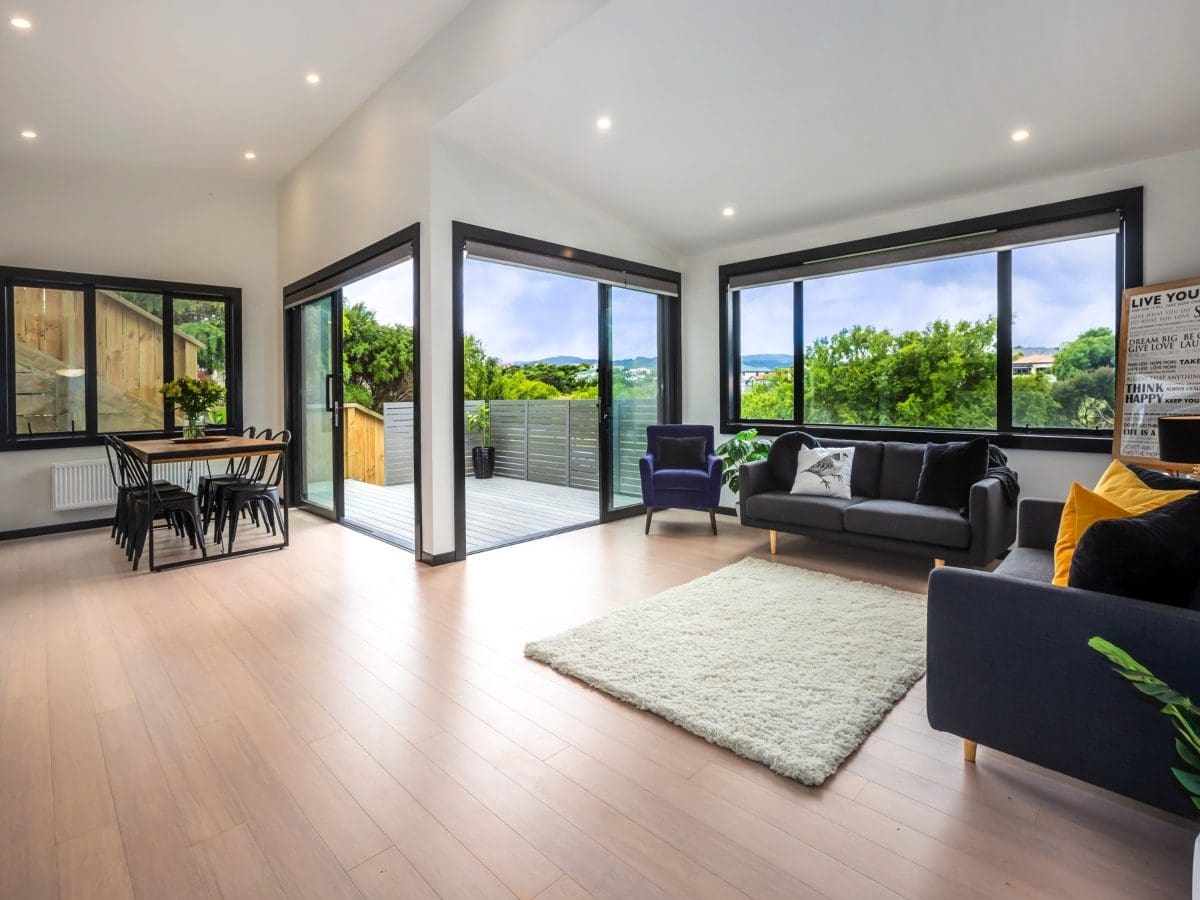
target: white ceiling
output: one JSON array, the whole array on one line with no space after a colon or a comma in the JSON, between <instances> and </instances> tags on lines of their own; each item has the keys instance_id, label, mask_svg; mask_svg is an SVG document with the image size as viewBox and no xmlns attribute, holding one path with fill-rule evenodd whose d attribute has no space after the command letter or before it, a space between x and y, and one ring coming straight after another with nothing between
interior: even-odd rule
<instances>
[{"instance_id":1,"label":"white ceiling","mask_svg":"<svg viewBox=\"0 0 1200 900\"><path fill-rule=\"evenodd\" d=\"M297 163L467 4L466 0L63 0L9 0L0 10L0 157L168 166L278 178ZM10 16L21 14L35 24L27 33L9 27ZM305 83L305 73L316 70L323 80L316 88ZM25 127L38 131L37 141L25 142L18 134ZM253 164L242 158L248 148L258 153Z\"/></svg>"},{"instance_id":2,"label":"white ceiling","mask_svg":"<svg viewBox=\"0 0 1200 900\"><path fill-rule=\"evenodd\" d=\"M475 97L440 124L438 130L500 163L547 178L688 251L939 198L1200 146L1200 4L1194 0L1003 0L989 3L958 0L738 0L614 0L512 74ZM612 116L612 131L599 135L593 124L600 113ZM1019 126L1032 130L1031 140L1017 146L1009 136ZM731 220L720 215L726 203L738 210Z\"/></svg>"}]
</instances>

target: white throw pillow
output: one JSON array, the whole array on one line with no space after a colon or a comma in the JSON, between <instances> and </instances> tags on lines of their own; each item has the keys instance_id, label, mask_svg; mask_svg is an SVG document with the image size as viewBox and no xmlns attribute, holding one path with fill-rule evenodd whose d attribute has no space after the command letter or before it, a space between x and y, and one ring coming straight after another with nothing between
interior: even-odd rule
<instances>
[{"instance_id":1,"label":"white throw pillow","mask_svg":"<svg viewBox=\"0 0 1200 900\"><path fill-rule=\"evenodd\" d=\"M791 490L791 494L814 495L849 499L851 495L850 485L854 448L812 448L804 447L799 451L797 474Z\"/></svg>"}]
</instances>

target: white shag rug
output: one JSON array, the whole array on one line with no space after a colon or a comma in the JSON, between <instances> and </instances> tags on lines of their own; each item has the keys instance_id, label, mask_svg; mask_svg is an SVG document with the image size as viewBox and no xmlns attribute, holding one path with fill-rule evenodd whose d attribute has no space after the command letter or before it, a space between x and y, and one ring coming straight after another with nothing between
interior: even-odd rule
<instances>
[{"instance_id":1,"label":"white shag rug","mask_svg":"<svg viewBox=\"0 0 1200 900\"><path fill-rule=\"evenodd\" d=\"M528 643L524 654L637 707L655 713L697 735L805 784L818 786L836 770L925 671L926 598L922 595L753 558L749 558L550 638Z\"/></svg>"}]
</instances>

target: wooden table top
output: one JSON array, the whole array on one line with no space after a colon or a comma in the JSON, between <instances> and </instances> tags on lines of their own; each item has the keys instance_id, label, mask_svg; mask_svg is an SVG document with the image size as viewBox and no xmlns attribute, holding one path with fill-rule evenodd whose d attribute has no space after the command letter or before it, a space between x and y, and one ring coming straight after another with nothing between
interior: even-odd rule
<instances>
[{"instance_id":1,"label":"wooden table top","mask_svg":"<svg viewBox=\"0 0 1200 900\"><path fill-rule=\"evenodd\" d=\"M154 462L212 458L223 458L284 452L286 445L279 441L237 436L229 436L223 440L200 443L179 443L171 439L152 439L126 442L129 449L144 462Z\"/></svg>"}]
</instances>

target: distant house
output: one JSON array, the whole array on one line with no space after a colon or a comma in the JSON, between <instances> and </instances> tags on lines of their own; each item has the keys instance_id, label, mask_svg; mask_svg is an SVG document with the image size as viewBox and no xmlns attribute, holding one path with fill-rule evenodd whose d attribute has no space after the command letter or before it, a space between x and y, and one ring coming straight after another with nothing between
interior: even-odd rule
<instances>
[{"instance_id":1,"label":"distant house","mask_svg":"<svg viewBox=\"0 0 1200 900\"><path fill-rule=\"evenodd\" d=\"M1049 371L1053 367L1055 356L1050 354L1030 354L1014 360L1012 364L1012 375L1029 375L1041 371Z\"/></svg>"}]
</instances>

